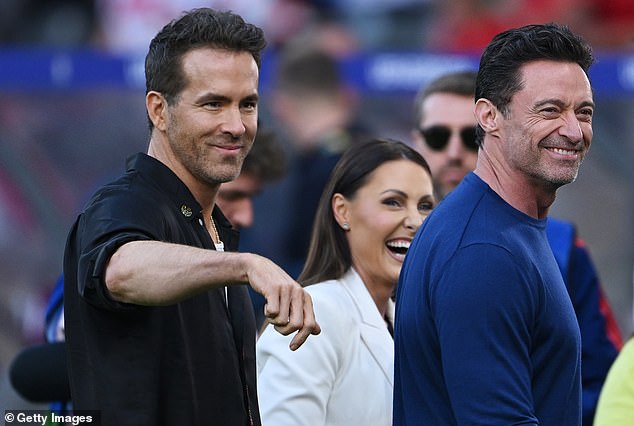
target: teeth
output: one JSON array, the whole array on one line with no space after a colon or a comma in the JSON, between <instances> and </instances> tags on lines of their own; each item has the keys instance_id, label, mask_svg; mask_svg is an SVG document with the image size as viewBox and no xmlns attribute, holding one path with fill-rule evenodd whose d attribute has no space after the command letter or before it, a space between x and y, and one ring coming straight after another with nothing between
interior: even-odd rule
<instances>
[{"instance_id":1,"label":"teeth","mask_svg":"<svg viewBox=\"0 0 634 426\"><path fill-rule=\"evenodd\" d=\"M568 150L557 148L553 148L553 151L560 154L565 155L572 155L576 154L576 151L572 150Z\"/></svg>"},{"instance_id":2,"label":"teeth","mask_svg":"<svg viewBox=\"0 0 634 426\"><path fill-rule=\"evenodd\" d=\"M410 245L410 242L408 241L393 241L385 243L390 247L397 248L402 248L409 249Z\"/></svg>"}]
</instances>

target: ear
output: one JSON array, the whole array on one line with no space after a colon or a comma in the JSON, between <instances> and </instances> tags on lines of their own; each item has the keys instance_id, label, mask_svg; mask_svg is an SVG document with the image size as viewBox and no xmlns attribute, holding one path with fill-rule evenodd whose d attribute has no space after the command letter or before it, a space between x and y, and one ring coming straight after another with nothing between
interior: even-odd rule
<instances>
[{"instance_id":1,"label":"ear","mask_svg":"<svg viewBox=\"0 0 634 426\"><path fill-rule=\"evenodd\" d=\"M156 128L161 131L164 131L166 127L167 105L167 102L163 96L163 95L158 92L154 91L149 91L146 96L146 107L148 115L154 126Z\"/></svg>"},{"instance_id":2,"label":"ear","mask_svg":"<svg viewBox=\"0 0 634 426\"><path fill-rule=\"evenodd\" d=\"M340 226L344 226L342 225L349 222L349 207L347 199L343 195L339 193L335 193L331 200L331 206L333 213L335 219Z\"/></svg>"},{"instance_id":3,"label":"ear","mask_svg":"<svg viewBox=\"0 0 634 426\"><path fill-rule=\"evenodd\" d=\"M486 134L495 133L498 129L498 120L501 115L495 106L491 102L491 101L485 98L479 98L475 105L475 118Z\"/></svg>"}]
</instances>

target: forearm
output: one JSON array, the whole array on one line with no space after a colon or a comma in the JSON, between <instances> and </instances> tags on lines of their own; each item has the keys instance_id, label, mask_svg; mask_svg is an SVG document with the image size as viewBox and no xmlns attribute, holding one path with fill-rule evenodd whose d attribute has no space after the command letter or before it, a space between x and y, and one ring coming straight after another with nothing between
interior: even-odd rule
<instances>
[{"instance_id":1,"label":"forearm","mask_svg":"<svg viewBox=\"0 0 634 426\"><path fill-rule=\"evenodd\" d=\"M123 245L112 256L105 270L105 284L112 298L118 301L143 305L168 305L209 289L229 284L247 284L250 258L256 255L240 253L224 253L194 247L154 241L134 241Z\"/></svg>"},{"instance_id":2,"label":"forearm","mask_svg":"<svg viewBox=\"0 0 634 426\"><path fill-rule=\"evenodd\" d=\"M111 297L116 301L141 305L167 305L176 303L198 293L225 285L247 284L266 298L265 316L269 322L275 325L277 331L285 335L298 331L291 341L290 348L295 351L310 334L319 334L320 329L314 317L311 298L305 290L279 267L269 260L259 255L248 253L229 253L155 241L133 241L120 246L111 257L105 270L105 285Z\"/></svg>"}]
</instances>

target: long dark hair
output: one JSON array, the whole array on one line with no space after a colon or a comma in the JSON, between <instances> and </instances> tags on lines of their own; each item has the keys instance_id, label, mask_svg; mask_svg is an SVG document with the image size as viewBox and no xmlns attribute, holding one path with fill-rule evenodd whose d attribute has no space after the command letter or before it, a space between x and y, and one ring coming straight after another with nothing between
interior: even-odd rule
<instances>
[{"instance_id":1,"label":"long dark hair","mask_svg":"<svg viewBox=\"0 0 634 426\"><path fill-rule=\"evenodd\" d=\"M334 194L339 193L349 200L354 198L360 188L364 186L373 172L384 163L403 159L411 161L421 166L431 175L430 169L426 161L418 152L399 141L388 139L374 139L367 142L354 144L345 151L335 166L321 196L315 218L307 259L303 270L298 280L304 286L328 280L341 278L352 265L352 259L345 233L336 221L331 206L331 201Z\"/></svg>"}]
</instances>

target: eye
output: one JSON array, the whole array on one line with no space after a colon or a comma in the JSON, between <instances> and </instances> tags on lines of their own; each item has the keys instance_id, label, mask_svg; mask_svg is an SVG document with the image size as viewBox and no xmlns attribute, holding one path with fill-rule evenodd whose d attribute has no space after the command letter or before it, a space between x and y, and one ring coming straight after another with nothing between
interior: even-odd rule
<instances>
[{"instance_id":1,"label":"eye","mask_svg":"<svg viewBox=\"0 0 634 426\"><path fill-rule=\"evenodd\" d=\"M558 115L559 114L559 110L557 107L553 106L547 106L549 107L545 107L540 110L541 113L548 117L553 117Z\"/></svg>"},{"instance_id":2,"label":"eye","mask_svg":"<svg viewBox=\"0 0 634 426\"><path fill-rule=\"evenodd\" d=\"M392 198L390 198L383 201L384 206L385 205L393 207L399 207L401 206L401 202L399 200Z\"/></svg>"},{"instance_id":3,"label":"eye","mask_svg":"<svg viewBox=\"0 0 634 426\"><path fill-rule=\"evenodd\" d=\"M423 202L421 202L418 206L419 211L420 211L427 214L428 213L434 208L434 203L427 201Z\"/></svg>"},{"instance_id":4,"label":"eye","mask_svg":"<svg viewBox=\"0 0 634 426\"><path fill-rule=\"evenodd\" d=\"M220 101L208 101L210 102L205 102L203 105L204 108L214 110L221 108L222 104Z\"/></svg>"},{"instance_id":5,"label":"eye","mask_svg":"<svg viewBox=\"0 0 634 426\"><path fill-rule=\"evenodd\" d=\"M248 112L252 112L257 111L257 108L258 104L257 100L246 100L241 103L241 109Z\"/></svg>"},{"instance_id":6,"label":"eye","mask_svg":"<svg viewBox=\"0 0 634 426\"><path fill-rule=\"evenodd\" d=\"M589 121L590 121L593 115L593 109L591 108L583 108L577 112L577 116L578 116L580 120Z\"/></svg>"}]
</instances>

